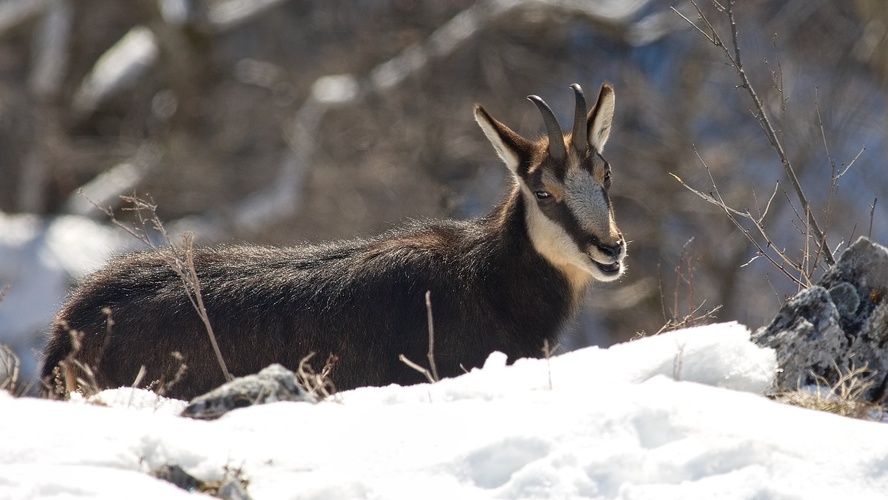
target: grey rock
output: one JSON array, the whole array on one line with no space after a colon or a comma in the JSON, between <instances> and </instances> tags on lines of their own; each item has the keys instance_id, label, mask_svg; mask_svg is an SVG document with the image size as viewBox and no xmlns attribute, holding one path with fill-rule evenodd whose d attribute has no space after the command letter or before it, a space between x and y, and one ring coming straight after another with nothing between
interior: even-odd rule
<instances>
[{"instance_id":1,"label":"grey rock","mask_svg":"<svg viewBox=\"0 0 888 500\"><path fill-rule=\"evenodd\" d=\"M182 489L189 491L194 491L200 488L203 482L191 475L178 465L164 465L154 470L150 474L159 479L169 482Z\"/></svg>"},{"instance_id":2,"label":"grey rock","mask_svg":"<svg viewBox=\"0 0 888 500\"><path fill-rule=\"evenodd\" d=\"M250 496L245 487L244 480L240 477L227 474L221 481L215 482L204 481L193 476L177 464L164 465L150 472L152 476L171 483L180 488L190 492L202 492L224 500L250 500Z\"/></svg>"},{"instance_id":3,"label":"grey rock","mask_svg":"<svg viewBox=\"0 0 888 500\"><path fill-rule=\"evenodd\" d=\"M220 485L216 494L217 497L226 500L250 500L250 497L243 484L238 478L226 478Z\"/></svg>"},{"instance_id":4,"label":"grey rock","mask_svg":"<svg viewBox=\"0 0 888 500\"><path fill-rule=\"evenodd\" d=\"M882 400L885 395L885 382L888 378L888 303L884 300L888 287L888 248L861 237L842 254L834 266L829 269L816 285L797 294L785 304L771 323L752 334L752 340L759 345L774 348L781 371L777 378L777 390L793 390L821 379L834 383L840 375L865 366L872 376L875 384L866 395L871 401Z\"/></svg>"},{"instance_id":5,"label":"grey rock","mask_svg":"<svg viewBox=\"0 0 888 500\"><path fill-rule=\"evenodd\" d=\"M828 290L831 299L838 311L841 317L846 318L853 317L857 310L860 304L860 298L857 291L854 286L846 282L841 282Z\"/></svg>"},{"instance_id":6,"label":"grey rock","mask_svg":"<svg viewBox=\"0 0 888 500\"><path fill-rule=\"evenodd\" d=\"M843 327L847 333L858 332L865 329L865 324L872 315L874 309L883 303L882 297L888 289L888 248L872 242L864 237L860 237L857 241L844 251L834 266L825 273L818 284L828 289L840 286L845 283L854 287L857 292L859 303L857 310L842 316Z\"/></svg>"},{"instance_id":7,"label":"grey rock","mask_svg":"<svg viewBox=\"0 0 888 500\"><path fill-rule=\"evenodd\" d=\"M834 371L835 366L845 367L844 359L850 344L841 327L839 312L831 300L828 291L821 287L815 286L800 292L784 305L778 314L768 326L755 331L752 335L752 341L759 345L775 349L778 365L781 369L776 380L779 389L793 389L813 382L812 374L820 374Z\"/></svg>"},{"instance_id":8,"label":"grey rock","mask_svg":"<svg viewBox=\"0 0 888 500\"><path fill-rule=\"evenodd\" d=\"M187 417L208 420L215 419L234 409L260 404L264 404L281 401L291 401L315 403L316 399L302 387L295 374L279 364L272 364L262 370L257 374L238 378L192 400L186 408L182 411L181 415Z\"/></svg>"}]
</instances>

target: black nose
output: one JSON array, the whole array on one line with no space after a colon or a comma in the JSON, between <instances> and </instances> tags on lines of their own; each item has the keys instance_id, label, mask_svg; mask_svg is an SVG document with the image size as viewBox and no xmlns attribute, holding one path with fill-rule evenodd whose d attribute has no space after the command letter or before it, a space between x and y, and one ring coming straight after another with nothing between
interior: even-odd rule
<instances>
[{"instance_id":1,"label":"black nose","mask_svg":"<svg viewBox=\"0 0 888 500\"><path fill-rule=\"evenodd\" d=\"M596 241L596 246L601 253L611 258L615 259L622 254L624 245L623 239L619 239L616 243L612 245L607 245Z\"/></svg>"}]
</instances>

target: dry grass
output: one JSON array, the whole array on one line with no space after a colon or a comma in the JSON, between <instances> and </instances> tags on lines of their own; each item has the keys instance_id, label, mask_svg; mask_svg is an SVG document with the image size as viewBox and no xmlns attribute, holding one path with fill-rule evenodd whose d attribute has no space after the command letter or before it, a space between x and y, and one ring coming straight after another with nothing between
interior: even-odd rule
<instances>
[{"instance_id":1,"label":"dry grass","mask_svg":"<svg viewBox=\"0 0 888 500\"><path fill-rule=\"evenodd\" d=\"M202 321L222 372L227 381L232 380L218 346L203 300L200 286L193 260L193 234L188 233L183 236L180 247L172 242L156 212L156 205L134 195L119 197L131 205L123 210L135 212L137 224L130 226L117 220L110 208L102 207L90 201L95 207L107 214L113 223L158 253L183 282L189 300ZM65 359L53 371L53 376L48 380L41 381L46 396L52 399L68 399L73 392L80 392L86 399L103 390L95 375L95 370L99 365L109 342L114 324L111 309L105 307L102 311L106 318L106 328L103 344L93 367L77 359L82 345L83 333L61 324L68 329L72 348ZM167 394L173 386L181 381L187 370L183 356L178 352L170 353L177 360L177 367L171 377L150 381L147 388L161 395ZM163 239L167 246L161 247L155 244L149 235L151 231L156 231ZM132 388L141 385L146 371L144 366L132 383Z\"/></svg>"},{"instance_id":2,"label":"dry grass","mask_svg":"<svg viewBox=\"0 0 888 500\"><path fill-rule=\"evenodd\" d=\"M329 355L325 363L320 372L316 372L309 361L315 356L314 351L301 360L297 369L296 375L302 387L312 395L318 396L322 399L326 399L333 395L337 392L336 388L330 377L330 375L338 359L336 355Z\"/></svg>"},{"instance_id":3,"label":"dry grass","mask_svg":"<svg viewBox=\"0 0 888 500\"><path fill-rule=\"evenodd\" d=\"M94 371L89 365L80 361L76 358L80 352L82 345L83 332L72 329L63 324L68 330L71 342L71 350L63 361L54 368L52 380L43 382L46 386L49 399L69 399L72 393L78 392L87 398L101 391Z\"/></svg>"},{"instance_id":4,"label":"dry grass","mask_svg":"<svg viewBox=\"0 0 888 500\"><path fill-rule=\"evenodd\" d=\"M697 259L689 250L695 238L691 238L683 246L674 270L675 279L672 294L672 304L667 306L667 296L664 286L663 277L658 268L658 278L661 309L664 321L661 327L651 335L645 332L638 332L629 340L635 340L652 335L656 335L666 332L708 324L715 319L722 306L717 305L708 309L703 309L706 304L705 298L697 303L695 297L695 291L694 272Z\"/></svg>"},{"instance_id":5,"label":"dry grass","mask_svg":"<svg viewBox=\"0 0 888 500\"><path fill-rule=\"evenodd\" d=\"M5 390L13 394L16 394L16 385L19 377L20 361L14 352L6 345L0 343L0 378L0 390Z\"/></svg>"},{"instance_id":6,"label":"dry grass","mask_svg":"<svg viewBox=\"0 0 888 500\"><path fill-rule=\"evenodd\" d=\"M183 355L177 351L172 351L171 356L176 360L177 366L176 371L169 380L162 378L151 382L146 388L155 392L161 396L165 396L175 385L179 383L186 373L188 368ZM131 386L135 388L142 382L138 376Z\"/></svg>"},{"instance_id":7,"label":"dry grass","mask_svg":"<svg viewBox=\"0 0 888 500\"><path fill-rule=\"evenodd\" d=\"M44 390L46 398L68 400L74 392L80 394L84 399L88 399L106 389L99 383L94 367L78 359L82 344L83 332L72 329L63 324L68 330L72 348L64 360L53 369L52 376L47 380L41 380ZM170 353L178 362L177 368L168 381L164 378L152 381L147 385L146 389L155 391L159 395L163 396L176 384L181 380L187 370L187 366L182 355L177 352ZM138 387L143 381L146 371L144 366L132 382L131 387ZM108 317L106 339L110 336L113 323L108 310L103 310ZM99 360L104 352L104 345Z\"/></svg>"},{"instance_id":8,"label":"dry grass","mask_svg":"<svg viewBox=\"0 0 888 500\"><path fill-rule=\"evenodd\" d=\"M800 388L794 391L778 393L773 396L776 401L805 408L832 413L842 416L866 420L881 420L883 413L883 406L866 399L865 395L875 384L872 373L866 366L859 368L852 368L844 374L836 365L835 369L839 379L831 385L824 377L816 376L816 385L812 388Z\"/></svg>"}]
</instances>

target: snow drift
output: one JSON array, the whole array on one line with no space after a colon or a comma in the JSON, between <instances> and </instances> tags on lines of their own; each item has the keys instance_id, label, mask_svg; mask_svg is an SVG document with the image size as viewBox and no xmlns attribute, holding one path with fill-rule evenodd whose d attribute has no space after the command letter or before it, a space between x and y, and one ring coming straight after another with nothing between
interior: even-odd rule
<instances>
[{"instance_id":1,"label":"snow drift","mask_svg":"<svg viewBox=\"0 0 888 500\"><path fill-rule=\"evenodd\" d=\"M336 399L318 404L283 402L235 410L212 422L176 417L186 402L164 399L143 391L122 389L101 393L98 398L105 406L0 396L0 498L194 498L192 494L148 474L163 465L177 465L204 481L220 480L228 471L239 470L247 480L251 498L337 499L354 498L654 498L878 498L888 487L888 427L778 404L760 396L774 382L775 352L752 344L746 327L731 323L672 332L603 349L589 348L542 360L521 360L507 367L502 356L493 354L482 369L428 386L366 388L340 393Z\"/></svg>"}]
</instances>

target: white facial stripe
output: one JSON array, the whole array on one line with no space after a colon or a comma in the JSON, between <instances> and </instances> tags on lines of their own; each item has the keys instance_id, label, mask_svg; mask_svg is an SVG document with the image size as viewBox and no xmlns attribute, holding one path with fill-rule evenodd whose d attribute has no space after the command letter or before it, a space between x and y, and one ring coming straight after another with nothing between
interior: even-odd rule
<instances>
[{"instance_id":1,"label":"white facial stripe","mask_svg":"<svg viewBox=\"0 0 888 500\"><path fill-rule=\"evenodd\" d=\"M530 239L536 250L553 265L564 272L575 291L582 291L593 277L598 277L588 256L581 252L569 234L560 226L547 217L533 200L534 196L526 186L522 186L523 195L527 206L526 220Z\"/></svg>"}]
</instances>

